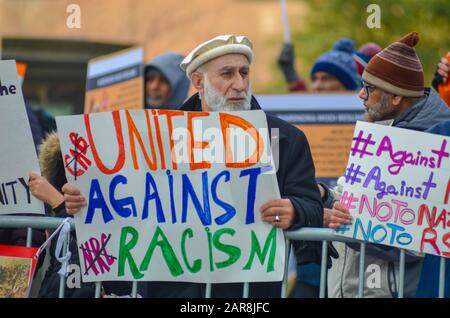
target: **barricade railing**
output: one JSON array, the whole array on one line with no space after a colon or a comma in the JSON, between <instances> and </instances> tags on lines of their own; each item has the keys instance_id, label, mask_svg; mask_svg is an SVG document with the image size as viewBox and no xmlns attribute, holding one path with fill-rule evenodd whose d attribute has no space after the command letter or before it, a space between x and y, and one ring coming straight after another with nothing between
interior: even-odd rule
<instances>
[{"instance_id":1,"label":"barricade railing","mask_svg":"<svg viewBox=\"0 0 450 318\"><path fill-rule=\"evenodd\" d=\"M366 245L364 241L357 240L340 236L332 229L320 228L304 228L294 231L285 231L286 242L286 246L289 246L290 242L295 240L308 241L322 241L322 249L319 298L326 298L327 270L328 246L327 242L334 241L348 243L356 243L360 244L359 276L358 291L358 297L364 297L364 276ZM26 246L30 248L32 240L32 229L55 229L65 220L62 218L43 216L24 216L0 215L0 228L27 228L27 235ZM399 262L399 288L398 297L403 299L404 295L405 265L405 250L401 248ZM438 297L443 299L445 284L445 258L441 256L439 280L439 288ZM281 296L283 298L287 297L288 261L289 253L289 249L286 247L284 278L283 277ZM60 275L59 297L64 299L65 279L64 275ZM101 282L95 282L95 298L101 297ZM132 281L132 297L137 297L138 281ZM248 298L249 294L249 283L244 283L243 288L243 298ZM211 288L212 284L206 284L205 298L211 298ZM69 222L72 230L74 229L74 222L72 218ZM65 244L69 244L66 239Z\"/></svg>"}]
</instances>

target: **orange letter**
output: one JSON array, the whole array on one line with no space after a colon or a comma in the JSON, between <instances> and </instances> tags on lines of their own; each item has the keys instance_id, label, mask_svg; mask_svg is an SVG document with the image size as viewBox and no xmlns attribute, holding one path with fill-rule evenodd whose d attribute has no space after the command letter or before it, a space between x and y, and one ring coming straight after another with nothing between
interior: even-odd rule
<instances>
[{"instance_id":1,"label":"orange letter","mask_svg":"<svg viewBox=\"0 0 450 318\"><path fill-rule=\"evenodd\" d=\"M148 134L150 145L152 157L152 161L151 162L144 145L142 139L136 126L128 110L125 111L127 120L129 136L132 157L133 161L133 165L136 170L140 169L139 168L136 154L136 150L135 139L137 139L145 159L147 163L148 168L151 170L156 170L157 164L156 160L156 156L154 146L148 114L146 111L147 124Z\"/></svg>"},{"instance_id":2,"label":"orange letter","mask_svg":"<svg viewBox=\"0 0 450 318\"><path fill-rule=\"evenodd\" d=\"M173 128L172 123L172 117L179 116L184 116L184 112L182 111L168 110L159 110L159 114L166 115L167 123L169 132L169 136L170 146L172 157L172 165L174 170L177 170L176 155L175 157L174 147L174 143L172 137L172 132Z\"/></svg>"},{"instance_id":3,"label":"orange letter","mask_svg":"<svg viewBox=\"0 0 450 318\"><path fill-rule=\"evenodd\" d=\"M160 128L158 118L158 114L156 110L152 110L153 117L155 126L157 139L161 162L161 169L165 170L166 168L165 163L164 150L163 146L160 132Z\"/></svg>"},{"instance_id":4,"label":"orange letter","mask_svg":"<svg viewBox=\"0 0 450 318\"><path fill-rule=\"evenodd\" d=\"M239 168L250 167L258 162L264 149L264 142L256 128L248 122L242 118L237 116L226 113L220 113L219 116L220 116L221 128L224 141L225 150L226 156L226 161L225 166L231 168ZM257 145L255 152L247 159L243 162L232 162L233 158L230 145L229 126L234 125L239 127L246 131L253 139Z\"/></svg>"},{"instance_id":5,"label":"orange letter","mask_svg":"<svg viewBox=\"0 0 450 318\"><path fill-rule=\"evenodd\" d=\"M194 136L192 126L192 118L197 117L209 116L209 112L188 112L188 119L187 128L190 135L188 139L188 148L190 163L190 170L204 169L208 169L211 167L211 163L207 161L204 161L197 163L194 162L194 154L193 150L197 148L202 149L209 147L209 142L200 142L194 141Z\"/></svg>"},{"instance_id":6,"label":"orange letter","mask_svg":"<svg viewBox=\"0 0 450 318\"><path fill-rule=\"evenodd\" d=\"M84 117L87 134L92 151L93 156L97 166L104 174L114 174L118 172L123 166L125 161L125 157L123 137L120 118L120 115L118 111L113 111L112 113L115 129L119 149L118 152L118 157L115 165L113 169L109 169L104 165L99 157L92 135L91 131L89 114L85 114Z\"/></svg>"}]
</instances>

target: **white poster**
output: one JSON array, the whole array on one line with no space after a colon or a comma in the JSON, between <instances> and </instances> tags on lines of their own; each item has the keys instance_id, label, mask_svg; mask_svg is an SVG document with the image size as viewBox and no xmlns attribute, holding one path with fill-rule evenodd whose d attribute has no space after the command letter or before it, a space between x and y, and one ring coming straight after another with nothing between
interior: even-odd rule
<instances>
[{"instance_id":1,"label":"white poster","mask_svg":"<svg viewBox=\"0 0 450 318\"><path fill-rule=\"evenodd\" d=\"M362 122L358 122L356 126L349 158L349 162L344 175L345 184L340 202L349 208L354 219L353 224L343 226L335 231L344 236L367 241L441 256L450 257L450 206L449 202L450 186L450 137Z\"/></svg>"},{"instance_id":2,"label":"white poster","mask_svg":"<svg viewBox=\"0 0 450 318\"><path fill-rule=\"evenodd\" d=\"M266 118L263 111L232 112L186 112L167 110L122 110L113 112L57 117L57 123L67 179L80 188L88 203L75 218L83 281L130 280L207 282L213 283L225 282L282 281L284 270L285 245L283 231L261 221L259 208L268 201L280 197L270 146Z\"/></svg>"},{"instance_id":3,"label":"white poster","mask_svg":"<svg viewBox=\"0 0 450 318\"><path fill-rule=\"evenodd\" d=\"M0 61L0 156L0 214L30 213L37 214L44 214L44 208L43 203L31 195L28 185L29 174L31 171L40 172L37 156L26 111L19 78L17 73L15 61L11 60Z\"/></svg>"}]
</instances>

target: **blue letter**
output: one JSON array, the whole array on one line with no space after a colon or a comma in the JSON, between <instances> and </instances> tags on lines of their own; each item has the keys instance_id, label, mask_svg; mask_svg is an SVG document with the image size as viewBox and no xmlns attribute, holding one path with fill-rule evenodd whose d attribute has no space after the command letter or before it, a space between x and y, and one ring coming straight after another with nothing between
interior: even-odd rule
<instances>
[{"instance_id":1,"label":"blue letter","mask_svg":"<svg viewBox=\"0 0 450 318\"><path fill-rule=\"evenodd\" d=\"M89 224L93 222L92 221L94 213L97 208L101 209L104 223L108 223L109 221L113 220L113 216L109 210L102 194L99 183L97 179L91 179L91 186L89 194L89 200L88 209L85 221L85 224ZM96 197L93 196L96 195Z\"/></svg>"},{"instance_id":2,"label":"blue letter","mask_svg":"<svg viewBox=\"0 0 450 318\"><path fill-rule=\"evenodd\" d=\"M163 212L160 198L157 189L156 184L151 174L147 172L146 175L146 182L145 195L143 211L142 215L142 219L146 219L148 216L148 205L149 200L155 200L156 207L157 219L158 223L165 223L165 217ZM150 185L154 190L151 194L150 192Z\"/></svg>"},{"instance_id":3,"label":"blue letter","mask_svg":"<svg viewBox=\"0 0 450 318\"><path fill-rule=\"evenodd\" d=\"M367 188L370 184L370 183L373 179L375 182L374 190L379 190L379 184L381 177L381 171L379 167L377 166L371 169L371 170L367 175L367 176L363 185L364 188Z\"/></svg>"},{"instance_id":4,"label":"blue letter","mask_svg":"<svg viewBox=\"0 0 450 318\"><path fill-rule=\"evenodd\" d=\"M215 203L221 207L227 212L216 218L215 221L217 225L222 225L226 223L235 216L236 212L235 208L231 205L225 202L224 202L217 197L217 186L219 179L223 176L225 176L225 182L228 182L230 179L230 172L226 170L220 173L213 179L211 187L212 196Z\"/></svg>"},{"instance_id":5,"label":"blue letter","mask_svg":"<svg viewBox=\"0 0 450 318\"><path fill-rule=\"evenodd\" d=\"M173 190L173 177L171 174L170 170L167 170L166 175L167 173L169 184L170 201L171 205L172 223L173 224L177 222L175 204Z\"/></svg>"},{"instance_id":6,"label":"blue letter","mask_svg":"<svg viewBox=\"0 0 450 318\"><path fill-rule=\"evenodd\" d=\"M255 222L254 219L254 210L255 196L257 181L258 176L261 174L261 168L250 168L252 169L242 170L240 174L240 177L249 175L250 176L248 185L247 204L246 220L246 224L250 224Z\"/></svg>"},{"instance_id":7,"label":"blue letter","mask_svg":"<svg viewBox=\"0 0 450 318\"><path fill-rule=\"evenodd\" d=\"M353 238L357 240L358 228L361 228L361 232L365 241L369 241L370 235L371 233L372 223L371 219L368 223L368 225L367 232L364 232L363 224L362 223L361 219L357 218L356 219L355 224L355 228Z\"/></svg>"},{"instance_id":8,"label":"blue letter","mask_svg":"<svg viewBox=\"0 0 450 318\"><path fill-rule=\"evenodd\" d=\"M114 194L116 188L119 183L127 184L127 180L125 176L121 175L116 175L112 180L110 185L109 194L111 204L115 211L121 216L125 218L129 217L132 213L135 218L137 215L135 203L132 197L127 197L122 199L116 200ZM131 205L131 207L126 207L127 205Z\"/></svg>"},{"instance_id":9,"label":"blue letter","mask_svg":"<svg viewBox=\"0 0 450 318\"><path fill-rule=\"evenodd\" d=\"M391 223L387 223L386 226L392 230L391 238L389 244L393 245L395 243L395 239L397 230L402 231L406 230L405 229L405 228L395 224Z\"/></svg>"},{"instance_id":10,"label":"blue letter","mask_svg":"<svg viewBox=\"0 0 450 318\"><path fill-rule=\"evenodd\" d=\"M208 187L207 171L202 173L202 183L203 195L204 207L202 208L194 189L187 175L188 174L183 174L182 177L183 207L182 205L182 223L186 223L186 219L188 206L188 196L192 197L191 198L197 213L198 214L203 225L211 225L211 215L209 202Z\"/></svg>"},{"instance_id":11,"label":"blue letter","mask_svg":"<svg viewBox=\"0 0 450 318\"><path fill-rule=\"evenodd\" d=\"M386 229L383 225L379 224L373 228L372 235L372 239L374 243L378 243L383 242L387 235L387 231ZM385 232L381 239L375 239L375 235L378 230L378 229L382 229Z\"/></svg>"}]
</instances>

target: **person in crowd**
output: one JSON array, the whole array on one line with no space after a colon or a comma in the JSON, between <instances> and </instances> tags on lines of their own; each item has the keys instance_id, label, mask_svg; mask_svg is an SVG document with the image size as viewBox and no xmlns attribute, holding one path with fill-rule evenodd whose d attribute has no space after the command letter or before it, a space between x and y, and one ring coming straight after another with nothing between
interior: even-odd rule
<instances>
[{"instance_id":1,"label":"person in crowd","mask_svg":"<svg viewBox=\"0 0 450 318\"><path fill-rule=\"evenodd\" d=\"M315 61L310 71L311 87L311 92L329 92L344 91L348 90L353 91L359 89L361 85L361 79L357 72L356 64L354 60L354 41L346 37L335 42L332 50L324 53ZM307 91L304 81L300 79L294 65L294 53L292 44L285 44L278 60L279 65L288 84L289 91Z\"/></svg>"},{"instance_id":2,"label":"person in crowd","mask_svg":"<svg viewBox=\"0 0 450 318\"><path fill-rule=\"evenodd\" d=\"M252 96L250 84L250 65L253 59L253 53L252 44L246 36L222 35L201 44L190 53L183 61L181 65L197 92L182 105L180 110L187 111L224 111L257 110L261 109L256 99ZM279 129L279 161L277 173L277 178L282 198L269 201L261 207L261 217L264 222L285 230L291 230L306 226L314 227L321 226L323 221L322 216L323 210L318 189L315 182L315 171L307 139L303 133L298 129L278 118L267 115L267 120L269 131L273 128ZM205 293L205 284L199 284L176 282L151 282L139 284L141 293L145 297L203 297ZM67 211L72 214L78 212L86 203L86 198L75 185L67 184L63 188ZM250 297L280 297L281 287L281 282L271 282L269 283L251 283L249 293ZM212 297L242 297L243 284L231 283L229 284L212 284ZM309 255L310 261L320 262L320 254L316 251ZM296 249L303 253L302 246L295 245Z\"/></svg>"},{"instance_id":3,"label":"person in crowd","mask_svg":"<svg viewBox=\"0 0 450 318\"><path fill-rule=\"evenodd\" d=\"M371 42L362 45L353 55L353 59L356 65L357 72L361 77L362 75L364 70L371 58L383 49L380 46L375 43Z\"/></svg>"},{"instance_id":4,"label":"person in crowd","mask_svg":"<svg viewBox=\"0 0 450 318\"><path fill-rule=\"evenodd\" d=\"M158 55L146 65L144 70L145 86L145 108L176 109L180 107L186 98L189 90L190 84L184 73L179 66L184 57L177 53L169 52Z\"/></svg>"},{"instance_id":5,"label":"person in crowd","mask_svg":"<svg viewBox=\"0 0 450 318\"><path fill-rule=\"evenodd\" d=\"M311 69L311 90L316 93L321 92L338 92L356 90L360 87L361 79L357 71L355 60L354 41L346 37L335 42L332 50L321 55L314 63ZM301 298L318 298L320 290L320 264L312 263L306 261L302 259L300 254L298 261L297 274L297 282L294 293L294 297ZM291 91L297 91L306 90L304 83L298 76L294 66L294 58L293 47L290 45L285 45L278 61ZM360 56L366 59L370 59L367 54L372 53L375 48L371 45L367 45L363 47L364 51ZM336 252L330 243L329 248L329 254L334 257L337 257ZM310 248L316 243L309 243Z\"/></svg>"}]
</instances>

